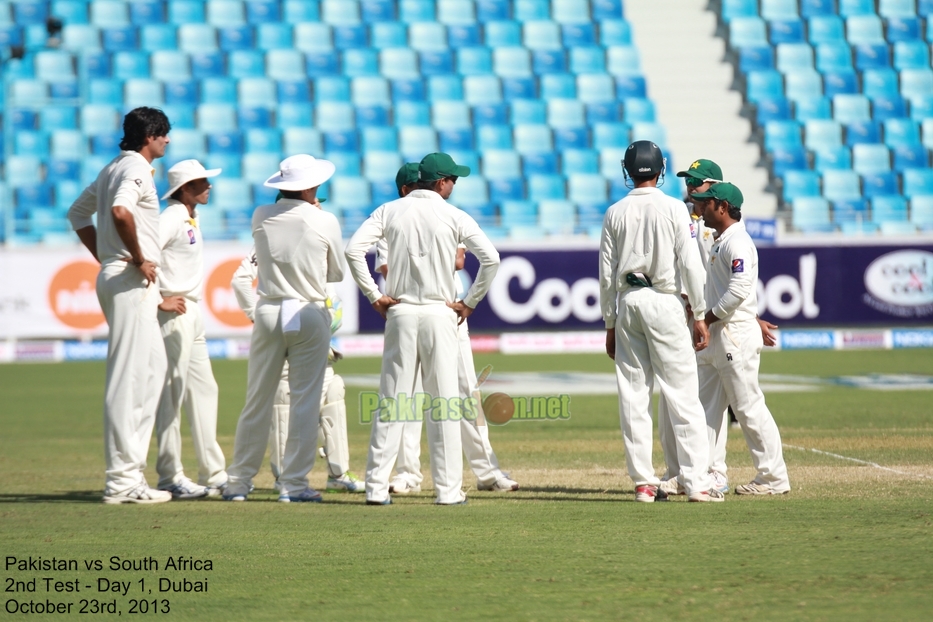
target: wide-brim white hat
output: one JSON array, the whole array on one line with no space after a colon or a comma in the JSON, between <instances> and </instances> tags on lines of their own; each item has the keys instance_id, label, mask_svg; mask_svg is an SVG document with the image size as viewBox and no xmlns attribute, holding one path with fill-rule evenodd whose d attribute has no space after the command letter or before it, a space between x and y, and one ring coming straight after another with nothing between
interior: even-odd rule
<instances>
[{"instance_id":1,"label":"wide-brim white hat","mask_svg":"<svg viewBox=\"0 0 933 622\"><path fill-rule=\"evenodd\" d=\"M221 173L223 169L205 169L199 161L194 159L189 159L178 162L168 170L168 180L170 188L167 192L162 195L161 199L166 200L176 191L188 182L199 179L204 179L214 177Z\"/></svg>"},{"instance_id":2,"label":"wide-brim white hat","mask_svg":"<svg viewBox=\"0 0 933 622\"><path fill-rule=\"evenodd\" d=\"M307 154L300 154L286 158L280 164L280 170L265 181L264 186L288 191L300 191L320 186L332 177L336 168L333 162L322 159L317 159Z\"/></svg>"}]
</instances>

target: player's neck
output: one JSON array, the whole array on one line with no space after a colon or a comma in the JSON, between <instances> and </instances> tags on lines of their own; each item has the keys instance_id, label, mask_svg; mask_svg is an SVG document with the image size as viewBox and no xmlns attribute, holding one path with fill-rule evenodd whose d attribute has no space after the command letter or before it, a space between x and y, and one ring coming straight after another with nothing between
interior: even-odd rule
<instances>
[{"instance_id":1,"label":"player's neck","mask_svg":"<svg viewBox=\"0 0 933 622\"><path fill-rule=\"evenodd\" d=\"M740 222L726 217L714 228L717 232L717 238L722 236L728 228L735 224Z\"/></svg>"}]
</instances>

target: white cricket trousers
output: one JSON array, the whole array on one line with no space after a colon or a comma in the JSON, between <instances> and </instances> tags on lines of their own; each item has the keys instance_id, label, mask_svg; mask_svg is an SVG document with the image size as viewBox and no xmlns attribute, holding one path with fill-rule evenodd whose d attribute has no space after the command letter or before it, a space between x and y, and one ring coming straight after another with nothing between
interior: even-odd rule
<instances>
[{"instance_id":1,"label":"white cricket trousers","mask_svg":"<svg viewBox=\"0 0 933 622\"><path fill-rule=\"evenodd\" d=\"M181 428L181 410L183 405L187 415L198 466L198 484L218 487L226 483L225 458L216 439L218 403L218 387L212 372L200 307L198 303L188 300L185 314L157 311L168 362L168 367L156 418L156 432L158 440L158 457L156 465L161 488L178 482L184 476L181 458L182 441Z\"/></svg>"},{"instance_id":2,"label":"white cricket trousers","mask_svg":"<svg viewBox=\"0 0 933 622\"><path fill-rule=\"evenodd\" d=\"M498 461L489 441L488 428L483 412L481 395L476 386L477 380L469 335L468 322L464 321L458 328L458 344L459 348L458 377L459 393L461 397L474 397L477 402L477 416L475 420L466 418L461 418L461 437L463 450L480 487L491 485L504 476L499 467ZM422 421L403 423L402 438L396 463L396 473L412 486L420 485L423 479L420 462ZM417 378L415 393L422 392L421 379Z\"/></svg>"},{"instance_id":3,"label":"white cricket trousers","mask_svg":"<svg viewBox=\"0 0 933 622\"><path fill-rule=\"evenodd\" d=\"M106 465L106 494L118 494L145 483L144 470L166 367L166 358L157 318L157 307L161 300L157 283L147 285L142 273L130 263L117 260L101 266L95 289L109 328L104 407L104 445Z\"/></svg>"},{"instance_id":4,"label":"white cricket trousers","mask_svg":"<svg viewBox=\"0 0 933 622\"><path fill-rule=\"evenodd\" d=\"M621 425L625 447L628 471L636 486L659 484L652 462L653 438L653 422L651 414L651 391L656 377L662 394L668 403L681 473L688 494L709 490L712 483L707 471L709 451L704 412L698 396L697 368L690 332L681 320L683 308L676 295L662 293L650 288L633 288L619 295L616 325L616 371L619 396Z\"/></svg>"},{"instance_id":5,"label":"white cricket trousers","mask_svg":"<svg viewBox=\"0 0 933 622\"><path fill-rule=\"evenodd\" d=\"M256 309L249 356L246 403L237 424L233 463L228 472L227 495L247 494L253 478L261 467L272 424L273 404L286 360L289 364L290 407L287 438L279 479L279 491L284 494L298 493L308 487L307 475L313 466L315 457L322 390L330 338L330 316L323 303L309 303L300 308L297 315L299 328L288 332L283 331L280 302L261 299Z\"/></svg>"},{"instance_id":6,"label":"white cricket trousers","mask_svg":"<svg viewBox=\"0 0 933 622\"><path fill-rule=\"evenodd\" d=\"M336 374L329 363L325 371L320 417L319 433L322 438L327 461L328 475L332 477L340 477L349 470L349 454L346 415L345 394L345 384L341 376ZM273 409L272 428L269 441L270 463L274 476L278 478L281 471L280 467L287 437L290 398L288 383L288 365L286 364L276 392Z\"/></svg>"},{"instance_id":7,"label":"white cricket trousers","mask_svg":"<svg viewBox=\"0 0 933 622\"><path fill-rule=\"evenodd\" d=\"M698 354L700 396L706 410L706 416L711 448L719 443L728 420L724 415L726 405L731 405L747 442L757 474L754 482L771 486L775 492L782 493L790 490L787 468L783 458L781 436L772 415L767 407L758 380L760 357L763 341L759 324L754 319L738 322L715 322L710 328L710 346ZM725 474L726 467L724 462L715 469ZM710 454L710 463L717 459L715 455Z\"/></svg>"},{"instance_id":8,"label":"white cricket trousers","mask_svg":"<svg viewBox=\"0 0 933 622\"><path fill-rule=\"evenodd\" d=\"M380 387L380 401L385 398L398 399L401 395L406 400L414 398L416 377L420 376L425 391L433 400L458 398L458 359L457 315L445 305L415 305L403 303L390 307L387 316ZM427 412L430 459L437 503L444 504L458 503L465 499L462 487L461 425L459 420L442 416L438 420ZM366 475L366 493L368 501L385 501L388 497L389 477L397 456L405 423L398 421L381 421L380 416L387 412L380 410L373 420Z\"/></svg>"}]
</instances>

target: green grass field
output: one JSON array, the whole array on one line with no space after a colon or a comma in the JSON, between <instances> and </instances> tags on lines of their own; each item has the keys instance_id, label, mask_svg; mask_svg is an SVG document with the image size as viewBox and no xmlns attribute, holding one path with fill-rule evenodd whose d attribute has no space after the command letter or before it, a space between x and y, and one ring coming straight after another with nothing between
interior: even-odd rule
<instances>
[{"instance_id":1,"label":"green grass field","mask_svg":"<svg viewBox=\"0 0 933 622\"><path fill-rule=\"evenodd\" d=\"M49 365L0 365L0 550L4 559L3 589L27 588L36 578L36 592L5 592L1 619L76 619L130 615L131 600L146 599L152 616L178 620L823 620L928 620L933 609L933 392L916 390L878 391L828 385L819 391L768 393L768 401L786 444L831 452L896 469L897 473L806 451L784 449L794 491L777 499L728 497L724 504L637 504L627 475L615 396L573 396L569 422L514 422L491 430L491 438L503 468L523 485L517 494L476 492L473 477L465 474L469 505L436 508L431 491L396 499L391 507L366 507L360 495L326 495L324 504L277 504L267 467L246 504L206 500L139 507L101 505L103 462L101 410L104 368L99 362ZM933 353L927 349L871 352L769 352L763 356L762 373L829 377L876 373L933 376ZM521 356L480 355L476 367L492 364L495 371L612 371L604 355ZM230 460L236 421L246 392L244 361L217 361L214 370L221 388L219 439ZM363 472L369 429L357 423L357 389L347 396L352 466ZM733 432L728 448L732 484L752 478L751 462L740 433ZM7 558L77 559L78 571L17 570ZM9 613L10 601L74 603L70 614L26 615ZM206 593L158 593L159 578L207 582ZM350 359L337 365L342 374L378 374L378 359ZM165 570L169 556L211 560L212 570ZM110 570L111 556L126 560L157 559L159 570ZM113 601L121 613L78 614L81 599ZM131 583L126 594L97 593L98 578ZM46 592L45 578L77 582L80 593ZM324 487L321 466L315 466L311 485ZM197 470L188 444L185 461L190 476ZM102 561L102 570L85 570L84 562ZM663 469L659 447L654 462Z\"/></svg>"}]
</instances>

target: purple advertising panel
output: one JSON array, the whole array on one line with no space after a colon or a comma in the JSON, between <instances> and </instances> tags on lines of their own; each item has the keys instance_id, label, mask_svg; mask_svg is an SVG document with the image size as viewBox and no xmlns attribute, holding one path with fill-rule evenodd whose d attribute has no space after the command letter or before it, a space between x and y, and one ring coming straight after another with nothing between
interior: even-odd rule
<instances>
[{"instance_id":1,"label":"purple advertising panel","mask_svg":"<svg viewBox=\"0 0 933 622\"><path fill-rule=\"evenodd\" d=\"M782 326L908 325L933 323L933 245L912 246L759 247L759 280L757 290L760 316ZM598 250L586 250L502 251L499 271L489 293L470 319L471 331L476 332L555 329L603 328L599 304L598 271ZM360 332L381 332L385 324L364 298L360 299ZM474 257L468 254L466 268L468 275L475 276L478 265Z\"/></svg>"}]
</instances>

